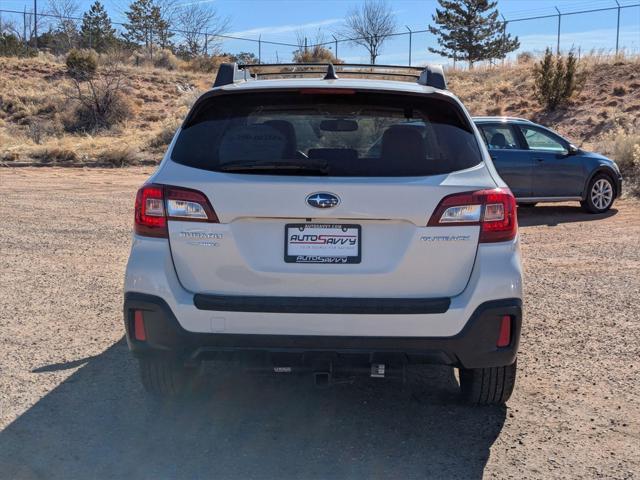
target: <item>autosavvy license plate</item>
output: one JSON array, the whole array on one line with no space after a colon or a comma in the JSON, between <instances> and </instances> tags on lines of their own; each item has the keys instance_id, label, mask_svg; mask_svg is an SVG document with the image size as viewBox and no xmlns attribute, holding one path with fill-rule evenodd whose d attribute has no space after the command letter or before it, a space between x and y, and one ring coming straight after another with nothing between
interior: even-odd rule
<instances>
[{"instance_id":1,"label":"autosavvy license plate","mask_svg":"<svg viewBox=\"0 0 640 480\"><path fill-rule=\"evenodd\" d=\"M331 224L286 224L285 229L285 263L324 263L349 264L361 262L361 225Z\"/></svg>"}]
</instances>

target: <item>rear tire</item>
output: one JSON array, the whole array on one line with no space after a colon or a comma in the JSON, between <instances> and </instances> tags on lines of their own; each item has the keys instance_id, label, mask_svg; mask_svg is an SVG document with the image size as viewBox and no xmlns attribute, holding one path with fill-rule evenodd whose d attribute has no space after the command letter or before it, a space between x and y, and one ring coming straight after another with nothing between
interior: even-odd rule
<instances>
[{"instance_id":1,"label":"rear tire","mask_svg":"<svg viewBox=\"0 0 640 480\"><path fill-rule=\"evenodd\" d=\"M607 174L597 174L589 183L587 191L586 200L580 202L582 207L587 212L596 214L603 213L610 209L614 202L615 196L615 188L611 179Z\"/></svg>"},{"instance_id":2,"label":"rear tire","mask_svg":"<svg viewBox=\"0 0 640 480\"><path fill-rule=\"evenodd\" d=\"M474 405L502 405L506 403L512 394L515 385L517 365L517 359L512 365L497 367L470 369L460 368L459 373L461 393L463 399L466 403Z\"/></svg>"},{"instance_id":3,"label":"rear tire","mask_svg":"<svg viewBox=\"0 0 640 480\"><path fill-rule=\"evenodd\" d=\"M191 384L197 373L197 369L185 367L183 364L172 358L153 357L139 359L140 374L142 383L146 391L152 395L166 397L173 397L178 396L185 392Z\"/></svg>"}]
</instances>

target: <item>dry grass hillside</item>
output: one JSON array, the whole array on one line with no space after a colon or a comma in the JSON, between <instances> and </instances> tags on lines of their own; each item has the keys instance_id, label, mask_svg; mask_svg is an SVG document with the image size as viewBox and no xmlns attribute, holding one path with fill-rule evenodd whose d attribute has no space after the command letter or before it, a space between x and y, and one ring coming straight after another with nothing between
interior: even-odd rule
<instances>
[{"instance_id":1,"label":"dry grass hillside","mask_svg":"<svg viewBox=\"0 0 640 480\"><path fill-rule=\"evenodd\" d=\"M580 70L584 78L582 88L571 99L567 105L552 112L546 112L539 104L534 94L533 63L470 72L466 71L451 72L449 77L450 89L458 95L473 115L501 115L527 118L555 129L576 143L587 148L603 149L613 133L636 133L640 131L640 58L623 59L594 57L582 60Z\"/></svg>"},{"instance_id":2,"label":"dry grass hillside","mask_svg":"<svg viewBox=\"0 0 640 480\"><path fill-rule=\"evenodd\" d=\"M132 114L128 120L108 130L95 133L70 133L64 130L64 118L72 113L70 107L73 85L67 76L65 64L49 57L34 59L0 58L0 160L7 164L36 161L47 164L122 165L159 161L174 131L197 95L212 84L212 75L170 71L160 69L125 67L123 93Z\"/></svg>"},{"instance_id":3,"label":"dry grass hillside","mask_svg":"<svg viewBox=\"0 0 640 480\"><path fill-rule=\"evenodd\" d=\"M86 165L123 165L157 162L177 125L198 93L211 85L214 74L149 68L125 67L124 94L132 114L128 120L106 131L94 134L64 131L65 117L70 114L69 92L72 87L63 61L48 55L33 59L0 58L0 162L6 165L37 162L47 164ZM567 105L552 112L543 111L534 95L533 80L533 63L529 63L469 71L449 71L450 89L461 98L473 115L504 115L525 117L552 127L579 145L610 155L620 162L631 177L640 167L640 58L605 57L591 56L583 59L579 64L584 80L581 90L573 96Z\"/></svg>"}]
</instances>

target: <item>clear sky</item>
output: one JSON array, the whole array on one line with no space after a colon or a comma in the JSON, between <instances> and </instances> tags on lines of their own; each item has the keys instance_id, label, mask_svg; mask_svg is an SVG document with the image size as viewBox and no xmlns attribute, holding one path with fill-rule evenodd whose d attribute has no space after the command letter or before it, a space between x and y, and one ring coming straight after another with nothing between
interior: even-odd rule
<instances>
[{"instance_id":1,"label":"clear sky","mask_svg":"<svg viewBox=\"0 0 640 480\"><path fill-rule=\"evenodd\" d=\"M194 2L211 3L221 14L230 18L229 34L240 37L276 41L296 44L296 32L305 31L312 42L320 28L328 42L332 39L331 35L342 31L344 18L352 7L359 4L360 0L177 0L179 5ZM594 49L608 51L615 49L617 12L613 10L561 17L561 49L580 47L583 53ZM556 13L555 6L565 13L616 6L616 0L498 0L499 11L509 20L539 15L552 15ZM556 47L557 17L508 23L508 31L521 39L521 50L538 52L549 46ZM425 30L437 5L437 0L388 0L397 18L398 30ZM620 45L635 53L640 53L640 7L624 8L621 14ZM378 63L406 64L409 58L409 36L400 36L387 41ZM435 44L433 36L427 33L415 33L412 44L412 60L414 64L443 60L426 50ZM291 57L292 48L262 44L262 61L288 61ZM338 47L338 56L349 62L369 62L364 48L341 43ZM129 0L102 0L114 21L123 21ZM258 43L246 41L224 41L223 50L231 52L250 51L258 53ZM0 0L0 9L22 10L25 6L32 7L33 0ZM639 4L640 0L618 0L621 5ZM82 11L94 0L78 0ZM46 0L38 0L38 9L46 8Z\"/></svg>"}]
</instances>

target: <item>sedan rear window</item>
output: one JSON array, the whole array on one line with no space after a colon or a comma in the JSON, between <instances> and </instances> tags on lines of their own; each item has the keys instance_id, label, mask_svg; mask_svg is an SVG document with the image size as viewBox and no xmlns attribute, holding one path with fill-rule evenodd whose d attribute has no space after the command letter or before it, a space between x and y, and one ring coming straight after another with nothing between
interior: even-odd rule
<instances>
[{"instance_id":1,"label":"sedan rear window","mask_svg":"<svg viewBox=\"0 0 640 480\"><path fill-rule=\"evenodd\" d=\"M172 159L181 164L206 170L254 174L349 176L378 177L401 176L421 176L448 173L478 165L482 160L478 144L470 126L456 105L438 98L361 92L342 95L320 94L302 94L298 92L219 95L211 97L197 106L179 134L171 154Z\"/></svg>"}]
</instances>

